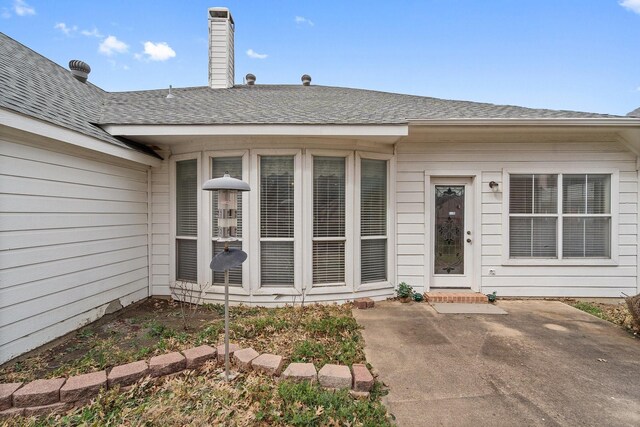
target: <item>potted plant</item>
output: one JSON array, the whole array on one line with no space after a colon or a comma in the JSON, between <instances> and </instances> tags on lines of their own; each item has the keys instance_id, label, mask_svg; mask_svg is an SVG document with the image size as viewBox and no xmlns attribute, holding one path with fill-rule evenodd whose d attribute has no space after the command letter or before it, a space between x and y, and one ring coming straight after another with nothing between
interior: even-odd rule
<instances>
[{"instance_id":1,"label":"potted plant","mask_svg":"<svg viewBox=\"0 0 640 427\"><path fill-rule=\"evenodd\" d=\"M410 302L412 298L414 293L413 288L409 285L404 282L401 282L398 286L396 290L396 293L399 300L404 303Z\"/></svg>"}]
</instances>

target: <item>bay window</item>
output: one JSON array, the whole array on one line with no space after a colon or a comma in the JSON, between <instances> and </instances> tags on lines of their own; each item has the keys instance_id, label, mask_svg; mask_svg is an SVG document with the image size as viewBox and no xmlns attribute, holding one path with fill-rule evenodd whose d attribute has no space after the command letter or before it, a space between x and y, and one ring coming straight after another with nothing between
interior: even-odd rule
<instances>
[{"instance_id":1,"label":"bay window","mask_svg":"<svg viewBox=\"0 0 640 427\"><path fill-rule=\"evenodd\" d=\"M313 156L313 234L312 253L313 263L312 268L313 284L323 286L345 284L345 246L346 242L345 223L346 201L345 193L346 187L346 170L344 157L327 157Z\"/></svg>"},{"instance_id":2,"label":"bay window","mask_svg":"<svg viewBox=\"0 0 640 427\"><path fill-rule=\"evenodd\" d=\"M387 161L362 158L361 162L360 191L360 237L361 241L360 258L360 270L361 284L387 281L387 275Z\"/></svg>"},{"instance_id":3,"label":"bay window","mask_svg":"<svg viewBox=\"0 0 640 427\"><path fill-rule=\"evenodd\" d=\"M295 198L294 179L294 156L260 156L260 192L259 196L260 230L260 286L265 287L292 287L294 283L294 229Z\"/></svg>"},{"instance_id":4,"label":"bay window","mask_svg":"<svg viewBox=\"0 0 640 427\"><path fill-rule=\"evenodd\" d=\"M175 243L176 265L176 281L197 282L198 274L197 238L198 230L198 192L200 188L197 175L197 159L190 159L176 162L176 197L175 201L176 211L176 239Z\"/></svg>"},{"instance_id":5,"label":"bay window","mask_svg":"<svg viewBox=\"0 0 640 427\"><path fill-rule=\"evenodd\" d=\"M211 159L211 177L215 178L222 177L227 172L231 177L242 180L243 176L242 166L243 162L241 156L235 156L233 157L215 157ZM212 204L211 212L212 224L212 249L213 257L224 250L224 242L218 242L218 221L217 217L218 205L218 191L211 192ZM242 205L242 197L240 193L238 198L237 215L237 241L228 242L229 248L242 249L242 232L243 228ZM237 267L229 270L229 284L232 286L242 286L242 266ZM213 285L224 285L224 272L213 272Z\"/></svg>"}]
</instances>

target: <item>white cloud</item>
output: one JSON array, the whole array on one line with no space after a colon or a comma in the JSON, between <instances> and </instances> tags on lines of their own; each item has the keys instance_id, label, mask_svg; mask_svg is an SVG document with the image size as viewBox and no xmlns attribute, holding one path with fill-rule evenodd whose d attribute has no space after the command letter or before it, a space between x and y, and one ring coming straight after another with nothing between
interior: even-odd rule
<instances>
[{"instance_id":1,"label":"white cloud","mask_svg":"<svg viewBox=\"0 0 640 427\"><path fill-rule=\"evenodd\" d=\"M14 11L17 15L22 16L35 15L36 13L35 9L27 4L24 0L14 0L13 7Z\"/></svg>"},{"instance_id":2,"label":"white cloud","mask_svg":"<svg viewBox=\"0 0 640 427\"><path fill-rule=\"evenodd\" d=\"M165 42L154 43L150 41L144 42L144 55L146 55L146 58L152 61L165 61L172 58L176 56L176 52ZM137 59L141 59L143 55L139 54L133 55Z\"/></svg>"},{"instance_id":3,"label":"white cloud","mask_svg":"<svg viewBox=\"0 0 640 427\"><path fill-rule=\"evenodd\" d=\"M640 0L621 0L619 3L621 6L627 9L636 13L640 14Z\"/></svg>"},{"instance_id":4,"label":"white cloud","mask_svg":"<svg viewBox=\"0 0 640 427\"><path fill-rule=\"evenodd\" d=\"M92 30L82 30L81 33L82 35L90 37L95 37L100 38L104 36L98 31L98 30L95 26Z\"/></svg>"},{"instance_id":5,"label":"white cloud","mask_svg":"<svg viewBox=\"0 0 640 427\"><path fill-rule=\"evenodd\" d=\"M295 16L294 20L296 24L303 25L301 24L305 24L309 26L314 26L314 24L310 19L300 16Z\"/></svg>"},{"instance_id":6,"label":"white cloud","mask_svg":"<svg viewBox=\"0 0 640 427\"><path fill-rule=\"evenodd\" d=\"M129 46L125 43L117 39L115 36L110 35L102 41L99 46L99 53L106 54L104 55L110 56L116 53L127 53Z\"/></svg>"},{"instance_id":7,"label":"white cloud","mask_svg":"<svg viewBox=\"0 0 640 427\"><path fill-rule=\"evenodd\" d=\"M250 58L259 59L264 59L268 57L268 55L266 54L261 54L256 52L252 49L248 49L246 52L246 53Z\"/></svg>"},{"instance_id":8,"label":"white cloud","mask_svg":"<svg viewBox=\"0 0 640 427\"><path fill-rule=\"evenodd\" d=\"M77 26L70 27L68 26L63 22L59 22L54 25L54 29L60 30L63 33L68 36L69 35L73 32L77 31Z\"/></svg>"}]
</instances>

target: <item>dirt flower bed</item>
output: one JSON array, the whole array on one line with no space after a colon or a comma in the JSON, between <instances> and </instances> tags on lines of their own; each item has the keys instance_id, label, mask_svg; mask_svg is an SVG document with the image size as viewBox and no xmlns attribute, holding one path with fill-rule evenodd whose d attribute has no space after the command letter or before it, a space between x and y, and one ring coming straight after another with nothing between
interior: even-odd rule
<instances>
[{"instance_id":1,"label":"dirt flower bed","mask_svg":"<svg viewBox=\"0 0 640 427\"><path fill-rule=\"evenodd\" d=\"M336 392L324 390L314 385L282 382L254 373L243 374L230 385L216 378L221 366L207 365L204 371L184 373L155 382L144 382L122 394L112 390L103 392L87 406L63 414L37 419L16 418L9 421L9 425L334 425L388 425L385 409L380 402L381 389L377 384L368 399L356 400L345 391ZM223 341L223 307L219 305L204 305L185 326L178 303L157 299L150 299L85 327L63 338L48 348L43 348L0 367L0 382L4 383L73 375L95 371L173 351L177 351L204 344L215 346ZM251 347L260 353L272 353L284 356L287 362L312 362L318 367L328 363L347 365L366 362L359 327L352 316L350 305L313 305L270 309L240 306L231 308L231 340L243 347Z\"/></svg>"},{"instance_id":2,"label":"dirt flower bed","mask_svg":"<svg viewBox=\"0 0 640 427\"><path fill-rule=\"evenodd\" d=\"M619 303L607 303L587 301L572 299L566 299L564 302L574 307L600 318L615 324L619 325L637 337L640 337L640 328L634 324L633 318L628 308L627 304L623 301Z\"/></svg>"}]
</instances>

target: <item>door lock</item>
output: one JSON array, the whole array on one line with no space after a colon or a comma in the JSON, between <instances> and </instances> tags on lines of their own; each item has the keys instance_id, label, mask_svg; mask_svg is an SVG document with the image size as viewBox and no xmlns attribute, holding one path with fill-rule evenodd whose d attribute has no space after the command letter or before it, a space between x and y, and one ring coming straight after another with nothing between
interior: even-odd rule
<instances>
[{"instance_id":1,"label":"door lock","mask_svg":"<svg viewBox=\"0 0 640 427\"><path fill-rule=\"evenodd\" d=\"M468 238L466 241L468 242L466 243L471 243L472 241L472 240Z\"/></svg>"}]
</instances>

